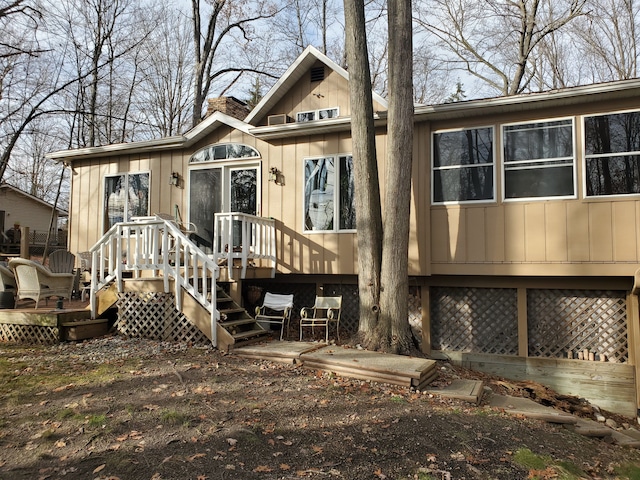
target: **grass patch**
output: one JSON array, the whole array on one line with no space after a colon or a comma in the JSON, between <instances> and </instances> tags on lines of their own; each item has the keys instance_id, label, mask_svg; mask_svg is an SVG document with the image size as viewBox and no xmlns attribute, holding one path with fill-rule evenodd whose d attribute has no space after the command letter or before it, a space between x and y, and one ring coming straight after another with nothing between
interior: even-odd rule
<instances>
[{"instance_id":1,"label":"grass patch","mask_svg":"<svg viewBox=\"0 0 640 480\"><path fill-rule=\"evenodd\" d=\"M551 458L547 456L544 456L533 453L530 449L526 448L519 448L515 453L513 457L514 463L525 468L537 470L542 470L546 468L551 462Z\"/></svg>"},{"instance_id":2,"label":"grass patch","mask_svg":"<svg viewBox=\"0 0 640 480\"><path fill-rule=\"evenodd\" d=\"M616 474L625 478L629 480L640 480L640 467L632 464L625 464L618 467L614 470Z\"/></svg>"},{"instance_id":3,"label":"grass patch","mask_svg":"<svg viewBox=\"0 0 640 480\"><path fill-rule=\"evenodd\" d=\"M529 448L520 448L515 453L513 459L516 464L530 470L529 477L534 480L548 477L549 473L553 473L558 480L578 480L585 477L586 474L578 467L571 462L561 461L554 462L551 457L544 455L540 455L533 453Z\"/></svg>"},{"instance_id":4,"label":"grass patch","mask_svg":"<svg viewBox=\"0 0 640 480\"><path fill-rule=\"evenodd\" d=\"M408 401L402 396L395 395L391 397L391 401L395 403L405 403Z\"/></svg>"},{"instance_id":5,"label":"grass patch","mask_svg":"<svg viewBox=\"0 0 640 480\"><path fill-rule=\"evenodd\" d=\"M166 410L161 413L161 421L164 425L168 425L172 426L181 425L188 426L190 422L189 416L175 410Z\"/></svg>"},{"instance_id":6,"label":"grass patch","mask_svg":"<svg viewBox=\"0 0 640 480\"><path fill-rule=\"evenodd\" d=\"M100 428L106 425L106 415L92 415L87 418L87 424L89 427L96 428Z\"/></svg>"}]
</instances>

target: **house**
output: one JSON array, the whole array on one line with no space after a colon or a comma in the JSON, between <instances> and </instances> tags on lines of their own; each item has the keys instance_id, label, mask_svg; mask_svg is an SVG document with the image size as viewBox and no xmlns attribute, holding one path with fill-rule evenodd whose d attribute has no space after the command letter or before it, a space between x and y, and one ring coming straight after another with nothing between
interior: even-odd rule
<instances>
[{"instance_id":1,"label":"house","mask_svg":"<svg viewBox=\"0 0 640 480\"><path fill-rule=\"evenodd\" d=\"M59 220L68 216L68 212L60 208L54 209L53 205L45 201L6 183L1 183L0 188L0 227L1 237L0 246L4 245L5 249L15 248L19 249L19 228L28 226L31 245L44 245L51 225L53 225L52 231L55 242L66 244L66 236L58 237L58 224ZM52 210L53 212L53 224L52 221Z\"/></svg>"},{"instance_id":2,"label":"house","mask_svg":"<svg viewBox=\"0 0 640 480\"><path fill-rule=\"evenodd\" d=\"M604 408L635 417L639 400L640 350L638 295L640 284L640 79L573 88L536 94L416 107L409 263L413 331L421 341L422 351L477 369L517 379L535 379L564 393L584 396ZM296 308L311 304L317 291L344 296L343 324L353 331L357 328L357 244L355 231L348 72L310 46L243 120L218 110L185 135L134 143L55 152L48 157L72 164L73 174L69 228L71 251L86 251L117 221L167 212L177 219L193 223L192 241L222 264L219 279L242 304L251 306L259 289L295 293ZM384 176L386 162L386 100L373 96L380 177ZM242 253L241 243L268 237L245 226L267 223L274 233L272 254L259 255L251 248ZM235 264L248 251L255 260L241 266ZM241 214L224 222L225 215Z\"/></svg>"}]
</instances>

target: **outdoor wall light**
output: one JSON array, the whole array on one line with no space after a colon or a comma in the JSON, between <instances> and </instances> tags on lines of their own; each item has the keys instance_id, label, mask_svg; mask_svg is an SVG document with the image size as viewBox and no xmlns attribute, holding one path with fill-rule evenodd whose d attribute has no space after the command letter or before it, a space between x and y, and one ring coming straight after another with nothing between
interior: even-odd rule
<instances>
[{"instance_id":1,"label":"outdoor wall light","mask_svg":"<svg viewBox=\"0 0 640 480\"><path fill-rule=\"evenodd\" d=\"M172 172L170 176L169 183L170 185L177 186L179 185L180 177L179 173L177 172Z\"/></svg>"},{"instance_id":2,"label":"outdoor wall light","mask_svg":"<svg viewBox=\"0 0 640 480\"><path fill-rule=\"evenodd\" d=\"M269 181L272 182L276 183L277 185L281 185L282 183L282 172L280 171L275 167L271 167L269 171Z\"/></svg>"}]
</instances>

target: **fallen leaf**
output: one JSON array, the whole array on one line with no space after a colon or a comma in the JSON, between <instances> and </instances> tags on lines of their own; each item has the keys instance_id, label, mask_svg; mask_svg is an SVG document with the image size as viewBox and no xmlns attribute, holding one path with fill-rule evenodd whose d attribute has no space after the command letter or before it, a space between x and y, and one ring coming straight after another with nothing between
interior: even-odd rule
<instances>
[{"instance_id":1,"label":"fallen leaf","mask_svg":"<svg viewBox=\"0 0 640 480\"><path fill-rule=\"evenodd\" d=\"M280 469L286 471L290 470L291 467L287 464L280 464Z\"/></svg>"},{"instance_id":2,"label":"fallen leaf","mask_svg":"<svg viewBox=\"0 0 640 480\"><path fill-rule=\"evenodd\" d=\"M260 465L253 470L255 472L271 472L272 470L271 468L265 465Z\"/></svg>"},{"instance_id":3,"label":"fallen leaf","mask_svg":"<svg viewBox=\"0 0 640 480\"><path fill-rule=\"evenodd\" d=\"M381 469L377 469L374 473L377 477L383 480L387 478L387 476L382 473Z\"/></svg>"},{"instance_id":4,"label":"fallen leaf","mask_svg":"<svg viewBox=\"0 0 640 480\"><path fill-rule=\"evenodd\" d=\"M92 473L98 473L103 470L106 466L106 464L102 464L100 465L94 469Z\"/></svg>"},{"instance_id":5,"label":"fallen leaf","mask_svg":"<svg viewBox=\"0 0 640 480\"><path fill-rule=\"evenodd\" d=\"M233 438L227 438L226 440L229 445L231 446L235 446L237 444L238 440Z\"/></svg>"},{"instance_id":6,"label":"fallen leaf","mask_svg":"<svg viewBox=\"0 0 640 480\"><path fill-rule=\"evenodd\" d=\"M63 441L63 440L59 440L54 443L55 447L60 448L66 447L66 442Z\"/></svg>"},{"instance_id":7,"label":"fallen leaf","mask_svg":"<svg viewBox=\"0 0 640 480\"><path fill-rule=\"evenodd\" d=\"M187 458L188 461L191 462L196 459L206 457L206 454L204 453L197 453Z\"/></svg>"}]
</instances>

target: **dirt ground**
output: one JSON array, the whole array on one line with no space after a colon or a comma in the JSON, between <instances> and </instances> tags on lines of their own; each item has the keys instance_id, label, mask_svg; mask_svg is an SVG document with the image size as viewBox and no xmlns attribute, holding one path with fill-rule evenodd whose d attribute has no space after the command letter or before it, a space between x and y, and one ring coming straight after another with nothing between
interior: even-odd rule
<instances>
[{"instance_id":1,"label":"dirt ground","mask_svg":"<svg viewBox=\"0 0 640 480\"><path fill-rule=\"evenodd\" d=\"M292 365L250 360L204 347L110 336L85 342L44 347L0 345L0 479L38 479L182 479L421 479L640 479L640 451L581 436L562 426L511 416L482 404L478 406L393 386L349 379ZM459 373L444 362L438 366L444 378ZM487 382L496 389L502 384Z\"/></svg>"}]
</instances>

